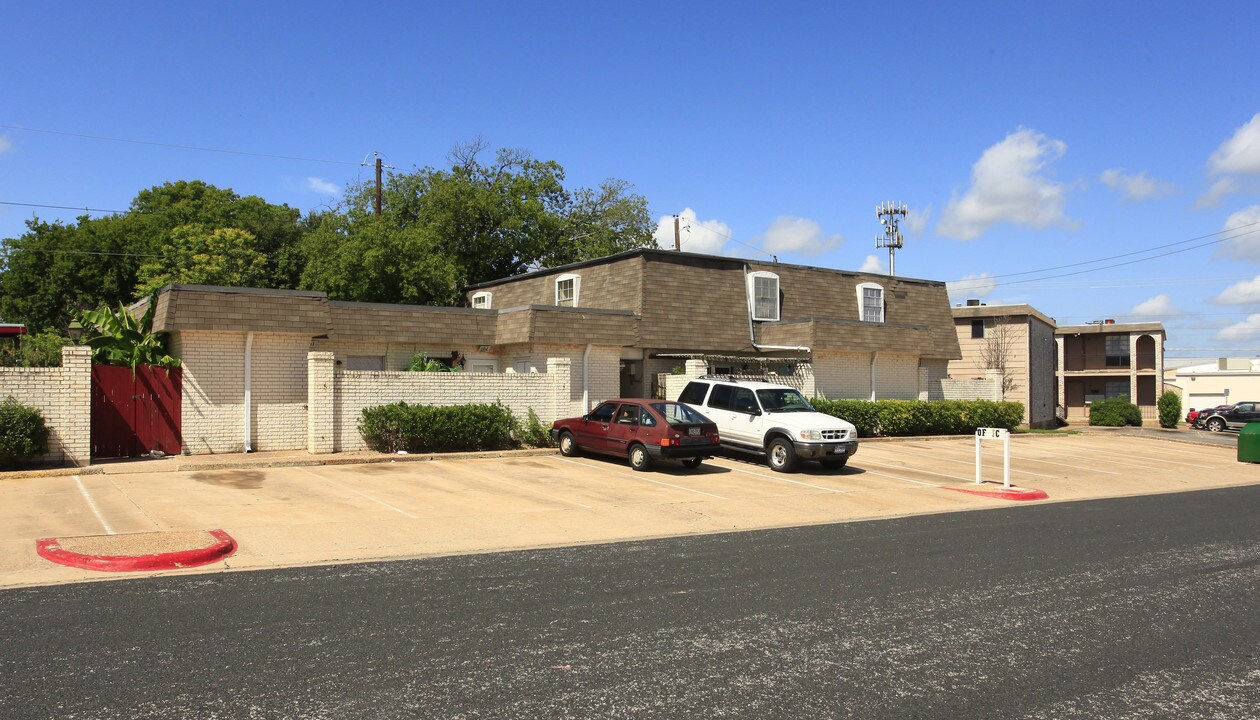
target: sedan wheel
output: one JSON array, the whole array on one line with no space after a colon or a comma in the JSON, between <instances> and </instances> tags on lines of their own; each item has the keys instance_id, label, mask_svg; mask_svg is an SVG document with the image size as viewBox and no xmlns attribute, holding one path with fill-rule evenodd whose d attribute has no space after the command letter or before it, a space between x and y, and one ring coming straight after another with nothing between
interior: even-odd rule
<instances>
[{"instance_id":1,"label":"sedan wheel","mask_svg":"<svg viewBox=\"0 0 1260 720\"><path fill-rule=\"evenodd\" d=\"M570 457L574 456L578 454L578 447L574 438L570 432L566 431L561 433L559 440L559 448L560 452L563 456Z\"/></svg>"},{"instance_id":2,"label":"sedan wheel","mask_svg":"<svg viewBox=\"0 0 1260 720\"><path fill-rule=\"evenodd\" d=\"M628 454L629 462L632 468L637 471L645 471L651 466L651 459L646 450L641 444L635 444L630 449Z\"/></svg>"},{"instance_id":3,"label":"sedan wheel","mask_svg":"<svg viewBox=\"0 0 1260 720\"><path fill-rule=\"evenodd\" d=\"M1225 428L1225 422L1219 418L1210 418L1206 424L1207 429L1212 432L1222 432Z\"/></svg>"}]
</instances>

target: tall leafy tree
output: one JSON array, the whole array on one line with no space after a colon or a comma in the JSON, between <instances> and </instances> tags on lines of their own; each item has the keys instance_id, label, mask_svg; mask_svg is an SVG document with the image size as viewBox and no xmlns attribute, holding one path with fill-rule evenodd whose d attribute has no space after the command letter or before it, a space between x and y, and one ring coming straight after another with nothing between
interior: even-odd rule
<instances>
[{"instance_id":1,"label":"tall leafy tree","mask_svg":"<svg viewBox=\"0 0 1260 720\"><path fill-rule=\"evenodd\" d=\"M563 168L557 162L537 160L522 150L499 150L492 161L481 161L486 146L479 141L452 150L449 169L422 168L410 173L390 173L383 189L383 215L373 216L373 188L366 184L349 187L337 218L325 222L304 239L305 270L302 287L326 290L335 297L444 304L456 299L462 286L517 274L533 268L583 260L653 243L646 201L624 181L610 180L595 189L565 189ZM372 248L388 249L381 264L370 262ZM377 279L363 282L361 273ZM382 292L399 294L380 298Z\"/></svg>"},{"instance_id":2,"label":"tall leafy tree","mask_svg":"<svg viewBox=\"0 0 1260 720\"><path fill-rule=\"evenodd\" d=\"M214 228L199 224L190 224L175 228L172 232L163 257L147 259L140 267L138 273L138 292L145 295L153 294L168 283L179 283L244 287L266 287L272 280L268 267L268 257L257 248L257 240L253 234L236 228Z\"/></svg>"}]
</instances>

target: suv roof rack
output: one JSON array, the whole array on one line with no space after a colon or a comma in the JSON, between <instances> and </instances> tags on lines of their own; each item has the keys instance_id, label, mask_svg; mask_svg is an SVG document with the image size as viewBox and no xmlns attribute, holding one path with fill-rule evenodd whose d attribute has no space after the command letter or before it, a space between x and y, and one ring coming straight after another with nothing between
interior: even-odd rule
<instances>
[{"instance_id":1,"label":"suv roof rack","mask_svg":"<svg viewBox=\"0 0 1260 720\"><path fill-rule=\"evenodd\" d=\"M721 380L731 382L762 382L771 383L774 381L767 376L761 375L750 375L742 374L738 375L732 374L704 374L697 379L706 380Z\"/></svg>"}]
</instances>

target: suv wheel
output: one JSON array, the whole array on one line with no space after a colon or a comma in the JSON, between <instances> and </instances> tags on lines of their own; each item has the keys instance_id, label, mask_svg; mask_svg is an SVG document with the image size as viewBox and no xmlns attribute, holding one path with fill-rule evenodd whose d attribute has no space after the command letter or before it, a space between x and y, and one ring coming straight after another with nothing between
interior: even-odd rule
<instances>
[{"instance_id":1,"label":"suv wheel","mask_svg":"<svg viewBox=\"0 0 1260 720\"><path fill-rule=\"evenodd\" d=\"M559 450L562 455L568 457L572 457L578 454L578 447L573 435L568 431L563 431L559 438Z\"/></svg>"},{"instance_id":2,"label":"suv wheel","mask_svg":"<svg viewBox=\"0 0 1260 720\"><path fill-rule=\"evenodd\" d=\"M766 451L769 466L774 470L780 472L791 472L795 467L797 459L795 451L790 441L781 437L776 437L769 444Z\"/></svg>"},{"instance_id":3,"label":"suv wheel","mask_svg":"<svg viewBox=\"0 0 1260 720\"><path fill-rule=\"evenodd\" d=\"M637 471L645 471L651 466L651 459L643 445L639 444L635 444L629 449L628 456L629 462L632 468Z\"/></svg>"},{"instance_id":4,"label":"suv wheel","mask_svg":"<svg viewBox=\"0 0 1260 720\"><path fill-rule=\"evenodd\" d=\"M846 466L848 459L846 456L845 458L835 459L828 459L820 460L820 463L823 468L827 470L840 470Z\"/></svg>"},{"instance_id":5,"label":"suv wheel","mask_svg":"<svg viewBox=\"0 0 1260 720\"><path fill-rule=\"evenodd\" d=\"M1206 424L1207 429L1212 432L1222 432L1225 428L1225 422L1219 418L1210 418Z\"/></svg>"}]
</instances>

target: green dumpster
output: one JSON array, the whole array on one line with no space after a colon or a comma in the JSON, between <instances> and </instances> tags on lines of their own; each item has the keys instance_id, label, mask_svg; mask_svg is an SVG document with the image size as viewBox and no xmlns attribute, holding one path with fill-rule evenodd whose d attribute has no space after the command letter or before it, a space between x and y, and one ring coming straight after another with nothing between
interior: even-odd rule
<instances>
[{"instance_id":1,"label":"green dumpster","mask_svg":"<svg viewBox=\"0 0 1260 720\"><path fill-rule=\"evenodd\" d=\"M1238 440L1237 457L1239 462L1260 462L1260 422L1253 421L1246 424L1240 431Z\"/></svg>"}]
</instances>

